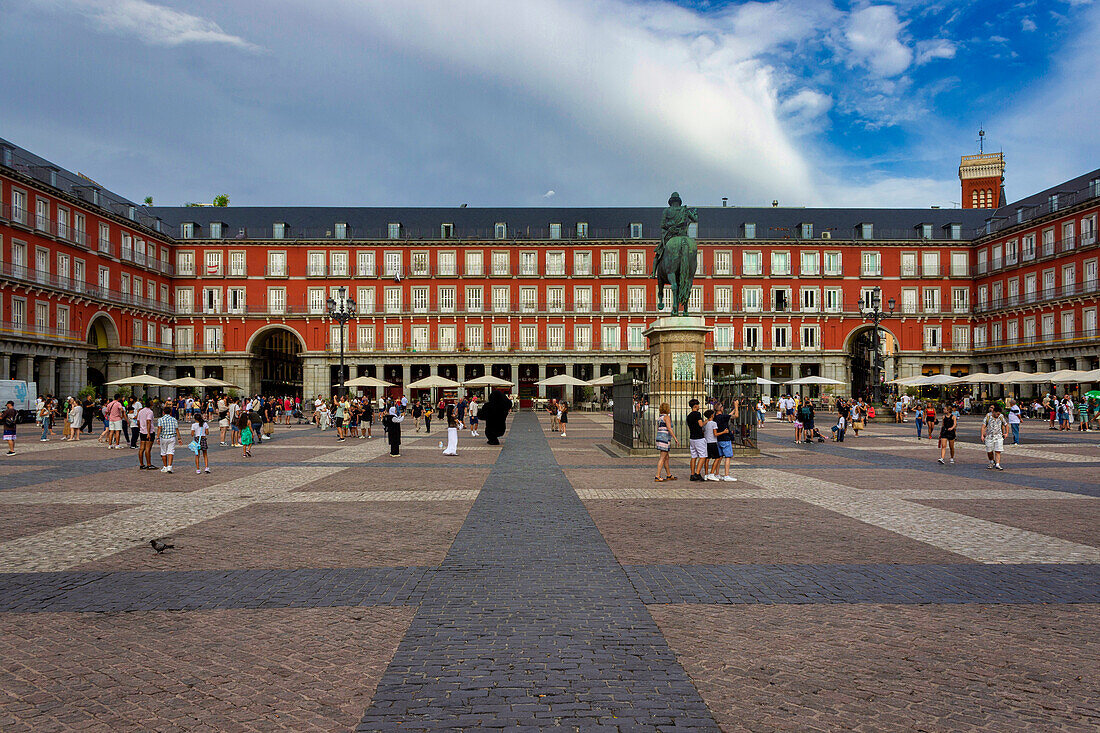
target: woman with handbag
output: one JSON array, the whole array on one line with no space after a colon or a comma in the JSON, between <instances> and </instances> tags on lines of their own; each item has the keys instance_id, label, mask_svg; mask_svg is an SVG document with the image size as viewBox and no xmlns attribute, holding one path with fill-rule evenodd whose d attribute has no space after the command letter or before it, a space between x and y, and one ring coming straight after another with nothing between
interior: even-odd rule
<instances>
[{"instance_id":1,"label":"woman with handbag","mask_svg":"<svg viewBox=\"0 0 1100 733\"><path fill-rule=\"evenodd\" d=\"M194 421L191 426L192 441L189 447L195 455L196 475L203 472L200 468L200 455L205 473L210 473L208 458L208 441L207 434L209 429L209 425L203 414L200 412L195 415Z\"/></svg>"}]
</instances>

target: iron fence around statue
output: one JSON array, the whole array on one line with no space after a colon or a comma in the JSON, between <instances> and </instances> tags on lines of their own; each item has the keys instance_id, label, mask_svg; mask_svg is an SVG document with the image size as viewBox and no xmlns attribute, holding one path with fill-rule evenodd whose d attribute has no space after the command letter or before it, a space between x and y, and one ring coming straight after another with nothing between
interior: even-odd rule
<instances>
[{"instance_id":1,"label":"iron fence around statue","mask_svg":"<svg viewBox=\"0 0 1100 733\"><path fill-rule=\"evenodd\" d=\"M673 443L673 452L686 451L688 434L687 415L692 411L691 400L698 400L700 412L721 404L724 412L730 415L729 426L735 454L754 455L758 452L757 439L757 417L754 407L757 396L754 377L696 380L636 381L624 375L616 379L613 389L613 438L617 444L634 452L656 451L656 428L662 405L667 405L673 432L679 441L679 449Z\"/></svg>"}]
</instances>

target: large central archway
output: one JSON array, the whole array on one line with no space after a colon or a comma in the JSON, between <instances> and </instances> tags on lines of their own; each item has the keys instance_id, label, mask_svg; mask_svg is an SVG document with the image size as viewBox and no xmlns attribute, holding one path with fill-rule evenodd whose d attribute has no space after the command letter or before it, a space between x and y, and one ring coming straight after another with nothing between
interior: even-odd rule
<instances>
[{"instance_id":1,"label":"large central archway","mask_svg":"<svg viewBox=\"0 0 1100 733\"><path fill-rule=\"evenodd\" d=\"M98 394L106 395L107 365L108 356L118 350L120 341L118 329L111 316L103 312L99 312L93 316L89 322L86 340L88 348L88 359L87 370L85 376L86 384L95 387Z\"/></svg>"},{"instance_id":2,"label":"large central archway","mask_svg":"<svg viewBox=\"0 0 1100 733\"><path fill-rule=\"evenodd\" d=\"M281 396L285 395L302 396L303 384L303 371L301 354L303 347L300 337L288 328L275 326L258 333L253 337L250 352L253 358L251 366L254 386L263 395Z\"/></svg>"},{"instance_id":3,"label":"large central archway","mask_svg":"<svg viewBox=\"0 0 1100 733\"><path fill-rule=\"evenodd\" d=\"M848 337L846 350L848 354L852 395L870 400L872 395L876 376L874 353L874 326L867 325L856 329ZM885 368L886 358L894 355L897 345L896 337L887 329L880 326L880 336L879 365L884 368L879 374L880 378L885 378Z\"/></svg>"}]
</instances>

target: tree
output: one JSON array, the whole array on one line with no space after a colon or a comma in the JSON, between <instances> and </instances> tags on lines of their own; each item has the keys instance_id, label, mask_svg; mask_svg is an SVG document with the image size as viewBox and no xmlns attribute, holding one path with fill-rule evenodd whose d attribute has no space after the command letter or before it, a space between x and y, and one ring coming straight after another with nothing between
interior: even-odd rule
<instances>
[{"instance_id":1,"label":"tree","mask_svg":"<svg viewBox=\"0 0 1100 733\"><path fill-rule=\"evenodd\" d=\"M154 205L154 201L152 196L149 196L145 197L143 202L146 206L150 206Z\"/></svg>"},{"instance_id":2,"label":"tree","mask_svg":"<svg viewBox=\"0 0 1100 733\"><path fill-rule=\"evenodd\" d=\"M230 198L228 194L221 194L214 197L212 204L215 207L227 207L230 202Z\"/></svg>"}]
</instances>

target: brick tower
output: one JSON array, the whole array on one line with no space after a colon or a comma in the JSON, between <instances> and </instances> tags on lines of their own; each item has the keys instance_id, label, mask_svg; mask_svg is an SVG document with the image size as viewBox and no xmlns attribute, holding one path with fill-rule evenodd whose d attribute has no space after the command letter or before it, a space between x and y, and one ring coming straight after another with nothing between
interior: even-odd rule
<instances>
[{"instance_id":1,"label":"brick tower","mask_svg":"<svg viewBox=\"0 0 1100 733\"><path fill-rule=\"evenodd\" d=\"M980 154L961 157L959 172L962 190L962 207L966 209L988 208L994 209L1004 205L1003 185L1005 165L1003 153Z\"/></svg>"}]
</instances>

